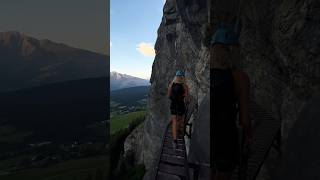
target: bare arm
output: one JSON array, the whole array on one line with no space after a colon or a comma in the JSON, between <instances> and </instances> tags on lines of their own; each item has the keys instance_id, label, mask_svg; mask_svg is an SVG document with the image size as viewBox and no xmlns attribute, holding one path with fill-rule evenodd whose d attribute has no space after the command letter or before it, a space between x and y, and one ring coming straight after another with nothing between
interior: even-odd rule
<instances>
[{"instance_id":1,"label":"bare arm","mask_svg":"<svg viewBox=\"0 0 320 180\"><path fill-rule=\"evenodd\" d=\"M170 99L171 95L172 82L169 84L167 95Z\"/></svg>"},{"instance_id":2,"label":"bare arm","mask_svg":"<svg viewBox=\"0 0 320 180\"><path fill-rule=\"evenodd\" d=\"M189 91L188 86L184 84L184 95L186 98L189 94Z\"/></svg>"},{"instance_id":3,"label":"bare arm","mask_svg":"<svg viewBox=\"0 0 320 180\"><path fill-rule=\"evenodd\" d=\"M185 103L188 103L189 101L189 91L188 86L184 84L184 93Z\"/></svg>"}]
</instances>

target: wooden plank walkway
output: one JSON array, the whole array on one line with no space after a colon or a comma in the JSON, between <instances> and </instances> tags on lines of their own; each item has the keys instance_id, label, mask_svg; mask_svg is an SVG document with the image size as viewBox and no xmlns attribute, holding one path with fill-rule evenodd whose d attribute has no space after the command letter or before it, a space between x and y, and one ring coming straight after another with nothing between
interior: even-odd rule
<instances>
[{"instance_id":1,"label":"wooden plank walkway","mask_svg":"<svg viewBox=\"0 0 320 180\"><path fill-rule=\"evenodd\" d=\"M157 164L155 170L155 180L190 180L190 176L189 167L186 150L185 141L182 135L177 137L178 146L174 149L173 143L172 130L171 121L167 126L163 135L162 143L158 158L156 162ZM187 106L185 120L185 124L190 119L193 113L197 108L197 101L190 96L190 101Z\"/></svg>"},{"instance_id":2,"label":"wooden plank walkway","mask_svg":"<svg viewBox=\"0 0 320 180\"><path fill-rule=\"evenodd\" d=\"M156 168L155 179L158 180L169 180L174 179L181 180L190 180L189 176L189 169L188 164L185 144L184 137L180 136L177 137L178 144L176 148L173 146L172 127L170 122L169 124L166 128L165 135L164 133L161 151L159 156L158 163Z\"/></svg>"}]
</instances>

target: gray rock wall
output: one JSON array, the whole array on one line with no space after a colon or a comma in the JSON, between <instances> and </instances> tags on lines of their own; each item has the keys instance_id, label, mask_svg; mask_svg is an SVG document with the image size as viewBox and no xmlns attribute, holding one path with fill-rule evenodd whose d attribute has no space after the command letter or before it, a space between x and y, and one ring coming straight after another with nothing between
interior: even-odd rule
<instances>
[{"instance_id":1,"label":"gray rock wall","mask_svg":"<svg viewBox=\"0 0 320 180\"><path fill-rule=\"evenodd\" d=\"M251 92L256 101L265 109L271 112L274 116L282 121L282 147L285 153L290 150L287 142L300 141L293 136L290 136L292 128L300 115L302 108L311 95L320 90L320 33L320 1L314 0L298 0L266 1L268 0L256 1L250 0L243 4L243 8L241 13L242 29L240 38L242 55L241 68L248 73L251 83ZM258 179L274 179L274 177L277 161L281 161L275 152L271 151L267 160L268 163L264 165ZM303 130L301 130L300 134L304 134Z\"/></svg>"},{"instance_id":2,"label":"gray rock wall","mask_svg":"<svg viewBox=\"0 0 320 180\"><path fill-rule=\"evenodd\" d=\"M316 0L268 1L255 1L251 0L243 4L243 9L241 13L241 18L243 26L240 39L243 58L241 63L243 68L249 75L251 81L252 93L257 101L266 109L271 111L275 117L282 119L282 136L285 144L290 130L297 119L303 105L310 95L319 90L320 86L320 56L320 22L320 2Z\"/></svg>"},{"instance_id":3,"label":"gray rock wall","mask_svg":"<svg viewBox=\"0 0 320 180\"><path fill-rule=\"evenodd\" d=\"M320 179L319 168L320 170L320 144L318 143L320 136L320 113L319 109L320 105L320 94L318 93L311 97L306 103L302 109L297 121L293 126L290 132L287 145L288 145L287 150L284 154L281 164L280 169L278 173L277 180L284 179L296 180L301 179Z\"/></svg>"},{"instance_id":4,"label":"gray rock wall","mask_svg":"<svg viewBox=\"0 0 320 180\"><path fill-rule=\"evenodd\" d=\"M283 140L286 141L290 130L296 120L301 109L306 100L314 92L319 91L320 65L320 8L320 2L316 0L283 0L279 1L273 0L231 0L221 1L215 0L213 6L214 12L214 24L218 26L219 20L219 14L229 12L232 17L239 15L242 26L240 37L242 59L240 68L248 73L251 81L251 91L256 101L274 114L274 116L282 120L282 132ZM238 11L240 6L240 13Z\"/></svg>"}]
</instances>

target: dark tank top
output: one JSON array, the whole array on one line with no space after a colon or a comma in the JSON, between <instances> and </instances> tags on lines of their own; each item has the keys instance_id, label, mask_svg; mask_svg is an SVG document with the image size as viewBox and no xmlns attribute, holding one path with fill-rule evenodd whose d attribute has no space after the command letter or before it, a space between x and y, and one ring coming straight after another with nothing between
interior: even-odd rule
<instances>
[{"instance_id":1,"label":"dark tank top","mask_svg":"<svg viewBox=\"0 0 320 180\"><path fill-rule=\"evenodd\" d=\"M232 171L237 163L239 158L238 159L239 151L239 142L238 131L236 123L236 115L237 111L236 106L237 99L235 96L235 88L233 74L230 69L222 70L224 69L211 69L210 72L210 144L211 152L210 157L211 163L214 167L223 171Z\"/></svg>"},{"instance_id":2,"label":"dark tank top","mask_svg":"<svg viewBox=\"0 0 320 180\"><path fill-rule=\"evenodd\" d=\"M237 100L235 96L235 92L234 81L233 75L231 69L210 69L210 101L211 117L212 115L211 121L213 130L217 133L224 133L222 134L228 133L229 135L237 133L236 118L236 111L237 113L236 104Z\"/></svg>"},{"instance_id":3,"label":"dark tank top","mask_svg":"<svg viewBox=\"0 0 320 180\"><path fill-rule=\"evenodd\" d=\"M170 99L175 103L184 103L184 88L182 83L173 83L171 89L171 95Z\"/></svg>"}]
</instances>

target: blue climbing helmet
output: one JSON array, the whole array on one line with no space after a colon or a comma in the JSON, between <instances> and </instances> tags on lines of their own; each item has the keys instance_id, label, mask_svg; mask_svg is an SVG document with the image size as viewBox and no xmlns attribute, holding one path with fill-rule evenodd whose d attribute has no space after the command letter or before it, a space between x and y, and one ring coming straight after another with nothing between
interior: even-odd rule
<instances>
[{"instance_id":1,"label":"blue climbing helmet","mask_svg":"<svg viewBox=\"0 0 320 180\"><path fill-rule=\"evenodd\" d=\"M180 70L179 69L176 73L176 76L179 76L184 77L185 75L184 71Z\"/></svg>"},{"instance_id":2,"label":"blue climbing helmet","mask_svg":"<svg viewBox=\"0 0 320 180\"><path fill-rule=\"evenodd\" d=\"M223 24L219 26L217 30L213 35L211 41L211 46L213 46L215 44L234 45L239 43L239 39L238 32L237 34L234 30L234 26L232 25L227 25Z\"/></svg>"}]
</instances>

